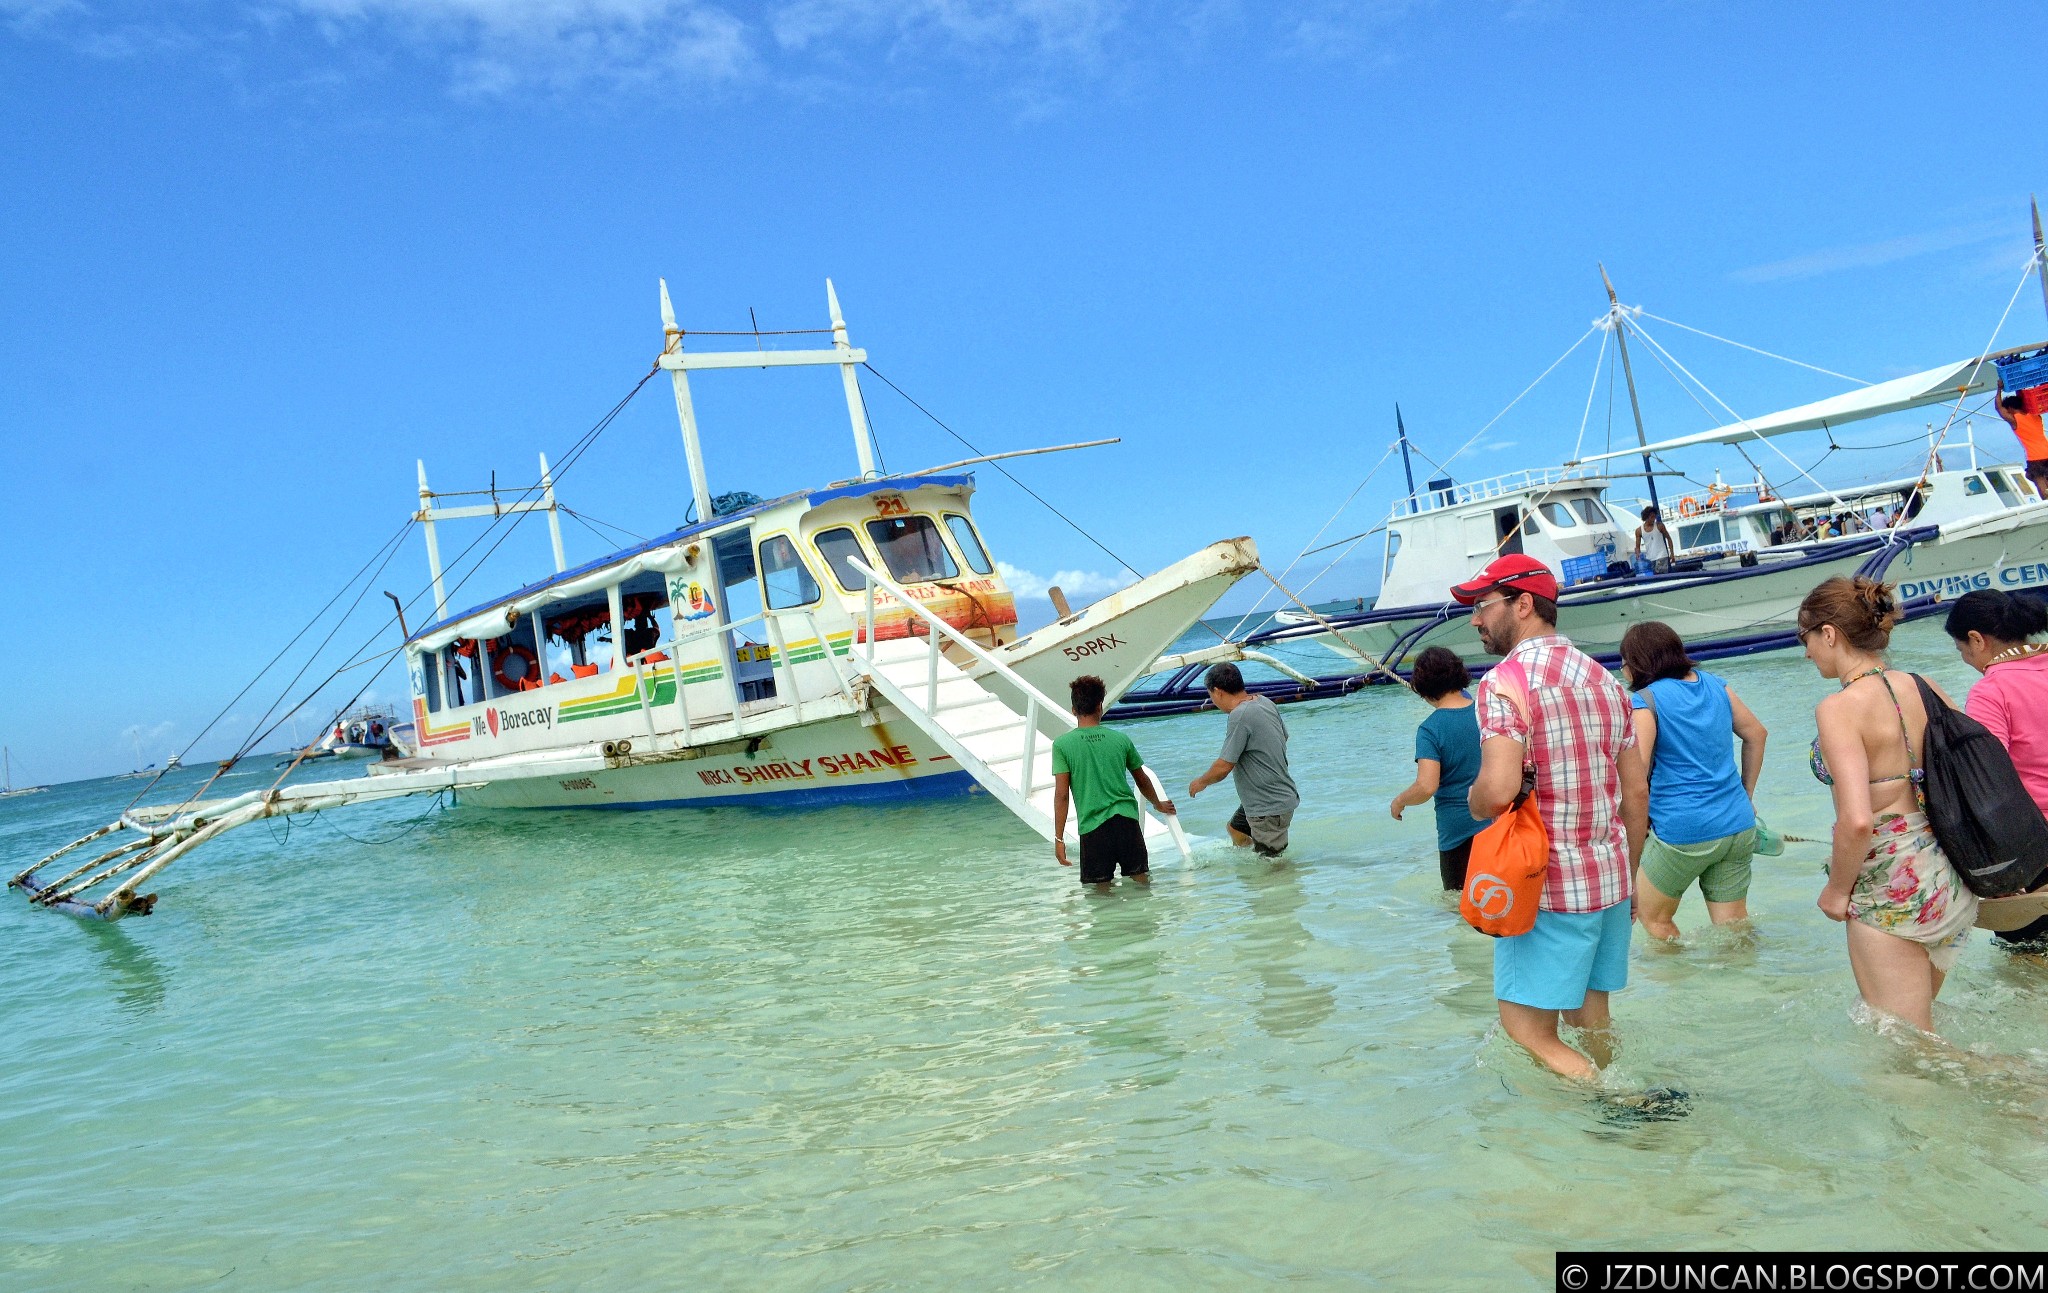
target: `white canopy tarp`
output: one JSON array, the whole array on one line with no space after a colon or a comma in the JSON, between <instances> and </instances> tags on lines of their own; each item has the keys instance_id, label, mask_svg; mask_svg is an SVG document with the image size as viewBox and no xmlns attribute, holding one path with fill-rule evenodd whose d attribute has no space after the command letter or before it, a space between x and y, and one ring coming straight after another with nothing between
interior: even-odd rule
<instances>
[{"instance_id":1,"label":"white canopy tarp","mask_svg":"<svg viewBox=\"0 0 2048 1293\"><path fill-rule=\"evenodd\" d=\"M422 636L415 645L422 651L433 651L461 638L495 639L512 631L506 612L516 610L523 624L527 616L546 606L577 600L650 571L666 574L682 572L693 567L687 551L701 542L699 536L668 546L646 551L616 565L607 566L566 582L552 583L527 596L511 598Z\"/></svg>"},{"instance_id":2,"label":"white canopy tarp","mask_svg":"<svg viewBox=\"0 0 2048 1293\"><path fill-rule=\"evenodd\" d=\"M1998 371L1992 356L1962 361L1778 412L1639 447L1589 455L1577 461L1587 464L1706 445L1734 443L1801 431L1843 425L1874 417L1952 401L1997 389Z\"/></svg>"}]
</instances>

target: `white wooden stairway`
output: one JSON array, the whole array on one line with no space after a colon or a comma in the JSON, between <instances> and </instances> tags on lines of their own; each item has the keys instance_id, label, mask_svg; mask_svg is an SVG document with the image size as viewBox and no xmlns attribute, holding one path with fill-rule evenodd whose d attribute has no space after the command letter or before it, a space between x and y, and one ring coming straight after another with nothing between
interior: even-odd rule
<instances>
[{"instance_id":1,"label":"white wooden stairway","mask_svg":"<svg viewBox=\"0 0 2048 1293\"><path fill-rule=\"evenodd\" d=\"M1042 837L1052 840L1053 780L1050 737L1039 730L1041 721L1063 732L1075 726L1071 714L886 580L862 569L874 583L887 588L915 611L931 633L874 643L872 596L867 621L870 633L851 647L854 661L865 669L873 687L952 757L974 779ZM945 657L940 648L942 637L1001 673L1028 699L1021 713L981 686ZM1185 859L1190 851L1177 819L1157 814L1140 795L1141 827L1154 850L1171 846ZM1068 838L1077 839L1077 814L1069 813ZM1160 783L1148 768L1138 774Z\"/></svg>"}]
</instances>

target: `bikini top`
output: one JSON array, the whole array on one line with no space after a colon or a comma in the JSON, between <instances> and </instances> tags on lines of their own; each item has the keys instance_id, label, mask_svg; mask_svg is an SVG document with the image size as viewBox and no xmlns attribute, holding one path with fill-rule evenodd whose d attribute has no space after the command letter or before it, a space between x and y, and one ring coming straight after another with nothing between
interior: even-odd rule
<instances>
[{"instance_id":1,"label":"bikini top","mask_svg":"<svg viewBox=\"0 0 2048 1293\"><path fill-rule=\"evenodd\" d=\"M1912 781L1917 788L1924 780L1924 770L1916 766L1911 766L1914 762L1910 734L1895 693L1885 675L1886 671L1880 666L1853 677L1843 684L1844 688L1867 676L1877 676L1890 697L1901 727L1902 741L1909 764L1908 772L1882 777L1871 777L1869 783L1873 785L1903 780ZM1817 735L1810 748L1809 766L1814 776L1822 785L1834 785L1823 756L1819 739Z\"/></svg>"}]
</instances>

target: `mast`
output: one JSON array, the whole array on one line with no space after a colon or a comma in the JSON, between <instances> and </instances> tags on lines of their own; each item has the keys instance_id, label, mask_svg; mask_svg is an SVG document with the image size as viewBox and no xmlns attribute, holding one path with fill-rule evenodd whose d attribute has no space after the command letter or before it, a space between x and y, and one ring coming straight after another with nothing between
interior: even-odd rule
<instances>
[{"instance_id":1,"label":"mast","mask_svg":"<svg viewBox=\"0 0 2048 1293\"><path fill-rule=\"evenodd\" d=\"M2037 200L2030 195L2037 272L2040 277L2044 302L2044 309L2048 309L2048 244L2044 244L2042 221Z\"/></svg>"},{"instance_id":2,"label":"mast","mask_svg":"<svg viewBox=\"0 0 2048 1293\"><path fill-rule=\"evenodd\" d=\"M834 347L844 357L840 363L861 478L865 480L878 476L871 432L858 385L854 353L834 286L828 277L826 284Z\"/></svg>"},{"instance_id":3,"label":"mast","mask_svg":"<svg viewBox=\"0 0 2048 1293\"><path fill-rule=\"evenodd\" d=\"M1601 263L1599 269L1610 303L1609 317L1613 324L1640 447L1648 447L1625 338L1627 318L1619 305L1615 290ZM1661 510L1650 456L1645 452L1642 457L1643 467L1651 504Z\"/></svg>"},{"instance_id":4,"label":"mast","mask_svg":"<svg viewBox=\"0 0 2048 1293\"><path fill-rule=\"evenodd\" d=\"M685 367L679 363L670 368L675 398L698 521L708 522L714 519L697 426ZM664 357L674 355L680 358L683 345L683 332L677 325L665 279L660 279L660 303L664 334Z\"/></svg>"},{"instance_id":5,"label":"mast","mask_svg":"<svg viewBox=\"0 0 2048 1293\"><path fill-rule=\"evenodd\" d=\"M1396 406L1397 428L1408 492L1408 499L1412 506L1416 494L1409 452L1409 443L1398 402Z\"/></svg>"}]
</instances>

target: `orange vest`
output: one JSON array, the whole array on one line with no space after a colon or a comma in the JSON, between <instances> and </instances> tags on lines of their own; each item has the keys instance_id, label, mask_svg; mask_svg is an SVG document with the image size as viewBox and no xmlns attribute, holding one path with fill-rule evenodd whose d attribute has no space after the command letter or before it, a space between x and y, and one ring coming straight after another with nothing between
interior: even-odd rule
<instances>
[{"instance_id":1,"label":"orange vest","mask_svg":"<svg viewBox=\"0 0 2048 1293\"><path fill-rule=\"evenodd\" d=\"M2044 434L2043 414L2009 411L2013 419L2013 429L2022 446L2025 458L2029 463L2048 459L2048 434Z\"/></svg>"}]
</instances>

